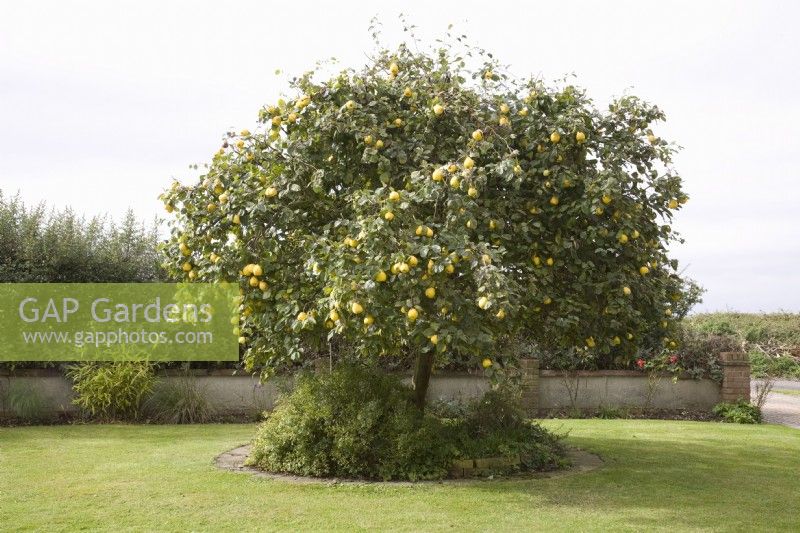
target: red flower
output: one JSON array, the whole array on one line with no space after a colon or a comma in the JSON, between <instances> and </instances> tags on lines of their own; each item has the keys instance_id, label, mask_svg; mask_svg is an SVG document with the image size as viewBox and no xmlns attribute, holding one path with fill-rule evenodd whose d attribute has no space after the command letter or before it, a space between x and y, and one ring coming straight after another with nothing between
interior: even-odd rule
<instances>
[{"instance_id":1,"label":"red flower","mask_svg":"<svg viewBox=\"0 0 800 533\"><path fill-rule=\"evenodd\" d=\"M636 364L640 369L644 368L645 364L645 360L640 358L636 360Z\"/></svg>"},{"instance_id":2,"label":"red flower","mask_svg":"<svg viewBox=\"0 0 800 533\"><path fill-rule=\"evenodd\" d=\"M669 357L669 361L672 365L673 364L677 363L678 359L678 357L677 355L673 355Z\"/></svg>"}]
</instances>

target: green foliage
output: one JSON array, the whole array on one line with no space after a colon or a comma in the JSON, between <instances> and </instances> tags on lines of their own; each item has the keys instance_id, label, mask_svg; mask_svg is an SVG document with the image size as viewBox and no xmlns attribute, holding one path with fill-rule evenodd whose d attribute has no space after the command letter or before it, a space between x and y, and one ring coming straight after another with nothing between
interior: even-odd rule
<instances>
[{"instance_id":1,"label":"green foliage","mask_svg":"<svg viewBox=\"0 0 800 533\"><path fill-rule=\"evenodd\" d=\"M800 360L787 354L771 356L761 351L753 350L748 353L751 366L751 373L754 377L759 378L774 377L781 378L800 379Z\"/></svg>"},{"instance_id":2,"label":"green foliage","mask_svg":"<svg viewBox=\"0 0 800 533\"><path fill-rule=\"evenodd\" d=\"M539 353L541 368L554 369L638 369L684 373L695 378L706 378L722 381L722 371L718 356L722 352L748 350L753 377L779 377L800 378L800 359L793 354L800 353L800 345L795 344L800 336L800 315L787 313L765 314L711 313L687 317L676 325L672 338L666 343L646 343L630 357L606 358L602 357L588 358L579 350L566 350L558 352L549 352L541 350L533 344L529 344L528 353Z\"/></svg>"},{"instance_id":3,"label":"green foliage","mask_svg":"<svg viewBox=\"0 0 800 533\"><path fill-rule=\"evenodd\" d=\"M215 414L215 409L208 399L206 391L194 377L188 375L166 380L159 381L154 385L152 393L145 401L144 410L157 421L172 424L184 424L205 423L211 421Z\"/></svg>"},{"instance_id":4,"label":"green foliage","mask_svg":"<svg viewBox=\"0 0 800 533\"><path fill-rule=\"evenodd\" d=\"M761 413L758 407L744 400L740 400L734 403L719 403L713 409L713 413L722 418L722 422L746 424L755 424L761 422Z\"/></svg>"},{"instance_id":5,"label":"green foliage","mask_svg":"<svg viewBox=\"0 0 800 533\"><path fill-rule=\"evenodd\" d=\"M527 418L520 404L519 390L508 387L501 386L487 391L482 397L468 404L464 419L465 423L473 437L477 438L491 434L501 429L517 427L527 424Z\"/></svg>"},{"instance_id":6,"label":"green foliage","mask_svg":"<svg viewBox=\"0 0 800 533\"><path fill-rule=\"evenodd\" d=\"M662 372L670 372L674 374L684 373L696 379L705 378L722 381L722 368L719 361L719 353L727 351L736 351L740 349L739 344L732 338L720 335L715 335L686 326L686 322L682 321L676 324L672 338L668 342L650 343L627 356L587 358L581 350L564 350L557 352L549 352L532 348L529 353L540 354L540 366L545 369L566 370L586 370L633 369Z\"/></svg>"},{"instance_id":7,"label":"green foliage","mask_svg":"<svg viewBox=\"0 0 800 533\"><path fill-rule=\"evenodd\" d=\"M441 425L433 417L423 414L410 404L410 391L397 378L372 370L354 367L339 367L329 374L322 376L301 375L293 392L279 401L278 405L261 427L255 440L250 462L257 467L272 471L323 477L333 476L374 479L438 479L446 474L454 453L444 439Z\"/></svg>"},{"instance_id":8,"label":"green foliage","mask_svg":"<svg viewBox=\"0 0 800 533\"><path fill-rule=\"evenodd\" d=\"M98 217L87 220L68 209L61 211L48 211L44 205L26 207L18 197L5 197L0 190L0 282L139 282L163 280L165 275L159 264L157 245L158 239L155 226L147 229L129 210L120 225Z\"/></svg>"},{"instance_id":9,"label":"green foliage","mask_svg":"<svg viewBox=\"0 0 800 533\"><path fill-rule=\"evenodd\" d=\"M439 404L424 414L411 405L411 391L396 377L362 367L339 366L330 374L321 376L301 375L294 391L281 399L277 407L261 427L255 440L250 463L266 470L312 476L412 480L444 478L454 458L520 457L523 462L513 470L542 470L555 468L562 464L563 450L557 437L525 418L516 394L504 389L490 391L481 399L466 406Z\"/></svg>"},{"instance_id":10,"label":"green foliage","mask_svg":"<svg viewBox=\"0 0 800 533\"><path fill-rule=\"evenodd\" d=\"M774 345L782 345L786 347L800 347L800 314L794 313L767 313L763 314L745 313L705 313L691 316L688 321L693 328L713 334L733 337L740 341L751 344Z\"/></svg>"},{"instance_id":11,"label":"green foliage","mask_svg":"<svg viewBox=\"0 0 800 533\"><path fill-rule=\"evenodd\" d=\"M76 396L73 402L90 415L105 420L117 420L138 419L142 402L151 391L155 382L155 377L152 364L147 362L133 361L124 362L94 362L75 365L70 367L66 376L73 380L73 386Z\"/></svg>"},{"instance_id":12,"label":"green foliage","mask_svg":"<svg viewBox=\"0 0 800 533\"><path fill-rule=\"evenodd\" d=\"M627 418L628 414L622 409L608 406L600 406L595 414L595 418L602 419L614 419Z\"/></svg>"},{"instance_id":13,"label":"green foliage","mask_svg":"<svg viewBox=\"0 0 800 533\"><path fill-rule=\"evenodd\" d=\"M753 377L767 377L800 378L800 314L787 313L752 314L746 313L709 313L692 316L687 321L688 328L701 332L726 337L749 353Z\"/></svg>"},{"instance_id":14,"label":"green foliage","mask_svg":"<svg viewBox=\"0 0 800 533\"><path fill-rule=\"evenodd\" d=\"M654 123L664 119L663 111L633 96L622 97L600 111L578 86L548 87L536 80L511 78L489 54L445 46L423 53L405 47L373 53L374 61L359 71L347 70L324 82L312 71L292 82L293 98L261 109L257 131L229 132L198 183L186 186L176 183L161 198L175 215L170 242L165 247L171 273L193 280L241 282L244 297L240 330L248 368L262 368L268 373L314 357L332 347L338 357L366 360L435 351L439 366L456 357L477 363L485 356L494 357L500 340L525 328L540 347L554 353L572 349L586 359L603 356L631 358L643 341L662 344L698 293L677 275L677 262L667 256L667 246L675 238L670 221L686 198L678 174L670 167L674 146L651 132Z\"/></svg>"},{"instance_id":15,"label":"green foliage","mask_svg":"<svg viewBox=\"0 0 800 533\"><path fill-rule=\"evenodd\" d=\"M740 345L728 337L698 332L686 327L682 327L678 336L679 347L673 351L677 358L676 363L677 368L695 378L710 378L718 381L722 381L722 369L719 358L721 352L741 351Z\"/></svg>"},{"instance_id":16,"label":"green foliage","mask_svg":"<svg viewBox=\"0 0 800 533\"><path fill-rule=\"evenodd\" d=\"M564 465L564 450L560 441L561 437L528 420L521 406L518 391L503 386L489 391L482 397L470 403L463 419L452 421L450 425L450 438L455 440L459 456L465 458L499 457L519 457L521 462L519 466L499 470L498 473L510 473L516 471L532 471L551 470Z\"/></svg>"},{"instance_id":17,"label":"green foliage","mask_svg":"<svg viewBox=\"0 0 800 533\"><path fill-rule=\"evenodd\" d=\"M45 420L47 407L44 399L39 392L28 383L21 382L14 380L8 385L3 392L5 408L10 415L21 420L33 422Z\"/></svg>"}]
</instances>

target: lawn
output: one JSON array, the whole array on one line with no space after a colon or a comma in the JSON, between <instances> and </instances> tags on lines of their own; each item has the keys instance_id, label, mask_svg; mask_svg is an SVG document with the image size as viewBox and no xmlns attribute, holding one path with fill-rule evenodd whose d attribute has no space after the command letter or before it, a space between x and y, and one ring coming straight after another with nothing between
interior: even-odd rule
<instances>
[{"instance_id":1,"label":"lawn","mask_svg":"<svg viewBox=\"0 0 800 533\"><path fill-rule=\"evenodd\" d=\"M794 389L774 389L773 392L786 395L791 395L800 396L800 390Z\"/></svg>"},{"instance_id":2,"label":"lawn","mask_svg":"<svg viewBox=\"0 0 800 533\"><path fill-rule=\"evenodd\" d=\"M555 420L545 423L554 430L569 431L569 443L600 454L607 462L600 470L558 478L452 484L390 485L368 484L320 485L262 479L215 469L211 462L216 454L248 440L255 430L253 425L153 426L106 425L0 428L0 529L72 530L76 529L195 530L395 529L406 530L494 530L529 529L584 530L625 529L800 530L800 479L800 431L778 426L752 426L711 423L617 420Z\"/></svg>"}]
</instances>

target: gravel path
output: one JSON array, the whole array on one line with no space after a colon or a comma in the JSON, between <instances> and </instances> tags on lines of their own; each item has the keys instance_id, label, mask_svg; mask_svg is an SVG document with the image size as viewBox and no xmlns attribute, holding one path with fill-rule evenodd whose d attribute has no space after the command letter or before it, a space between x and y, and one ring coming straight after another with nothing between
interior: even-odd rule
<instances>
[{"instance_id":1,"label":"gravel path","mask_svg":"<svg viewBox=\"0 0 800 533\"><path fill-rule=\"evenodd\" d=\"M765 422L784 425L800 429L800 395L796 395L782 394L776 391L781 389L788 390L795 390L800 392L800 381L781 380L777 380L772 391L768 396L762 410L763 417ZM753 383L753 394L755 394L755 383Z\"/></svg>"}]
</instances>

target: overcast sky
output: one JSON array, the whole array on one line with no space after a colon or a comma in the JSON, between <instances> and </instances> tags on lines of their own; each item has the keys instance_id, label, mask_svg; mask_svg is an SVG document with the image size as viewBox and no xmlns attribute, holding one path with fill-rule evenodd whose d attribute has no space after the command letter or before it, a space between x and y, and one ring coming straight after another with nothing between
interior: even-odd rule
<instances>
[{"instance_id":1,"label":"overcast sky","mask_svg":"<svg viewBox=\"0 0 800 533\"><path fill-rule=\"evenodd\" d=\"M5 194L19 192L25 201L72 207L80 212L118 217L130 206L144 219L164 214L156 196L175 178L185 180L193 176L187 165L208 161L227 128L253 127L259 107L278 98L287 78L273 73L300 74L319 59L336 56L343 66L361 66L371 45L367 29L371 16L381 15L387 42L396 43L402 32L397 17L400 5L427 42L443 34L450 22L521 75L536 74L549 81L573 73L600 106L627 90L661 106L669 117L655 132L685 147L675 161L691 197L674 224L688 242L674 250L688 274L708 289L701 310L800 311L800 175L798 161L800 37L796 27L800 11L795 2L581 2L443 2L397 3L382 9L379 2L340 2L317 6L310 2L151 2L140 0L125 2L7 1L0 2L0 188Z\"/></svg>"}]
</instances>

